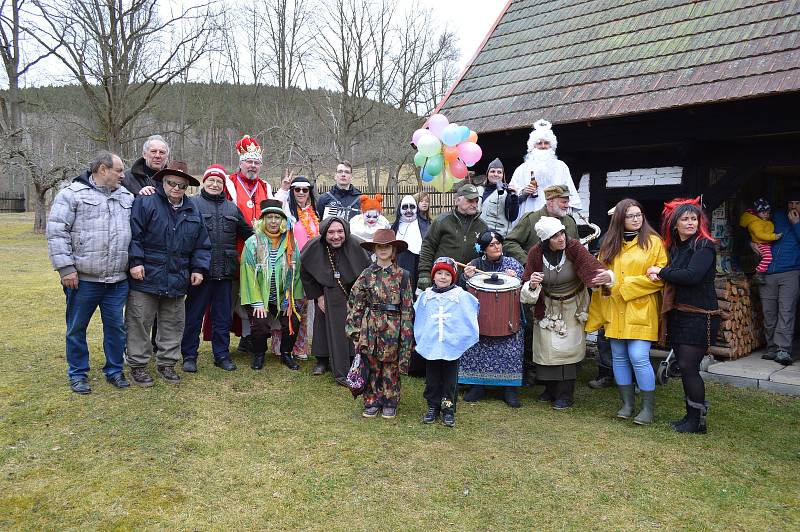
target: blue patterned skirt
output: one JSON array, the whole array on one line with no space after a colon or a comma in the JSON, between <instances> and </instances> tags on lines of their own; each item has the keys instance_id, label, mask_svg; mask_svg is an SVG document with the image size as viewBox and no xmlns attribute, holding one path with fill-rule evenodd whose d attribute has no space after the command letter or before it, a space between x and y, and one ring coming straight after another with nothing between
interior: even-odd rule
<instances>
[{"instance_id":1,"label":"blue patterned skirt","mask_svg":"<svg viewBox=\"0 0 800 532\"><path fill-rule=\"evenodd\" d=\"M467 350L460 359L458 384L466 384L496 386L521 386L523 373L523 354L524 334L522 330L516 334L502 337L480 336L479 342Z\"/></svg>"}]
</instances>

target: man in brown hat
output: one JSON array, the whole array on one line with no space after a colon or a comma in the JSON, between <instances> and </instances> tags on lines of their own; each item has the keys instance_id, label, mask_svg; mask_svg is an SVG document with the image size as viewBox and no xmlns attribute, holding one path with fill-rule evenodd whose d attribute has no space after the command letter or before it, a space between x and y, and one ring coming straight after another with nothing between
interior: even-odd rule
<instances>
[{"instance_id":1,"label":"man in brown hat","mask_svg":"<svg viewBox=\"0 0 800 532\"><path fill-rule=\"evenodd\" d=\"M136 197L131 214L131 240L129 248L130 288L125 318L127 333L127 361L131 369L131 380L139 386L148 387L154 384L147 367L152 354L150 332L156 317L159 325L156 337L157 350L156 359L157 371L168 383L180 383L180 377L175 373L174 366L180 358L180 347L185 321L184 297L190 284L194 286L200 285L210 266L211 242L200 213L192 199L185 196L188 185L199 186L199 182L187 172L185 163L173 162L153 176L156 186L156 194Z\"/></svg>"},{"instance_id":2,"label":"man in brown hat","mask_svg":"<svg viewBox=\"0 0 800 532\"><path fill-rule=\"evenodd\" d=\"M382 417L390 419L395 417L400 394L400 373L407 374L411 357L413 342L413 292L409 273L395 263L397 255L408 248L406 242L397 240L394 231L390 229L377 229L371 242L361 242L361 246L375 255L375 261L362 272L354 284L349 297L346 331L369 366L370 373L364 393L364 417L373 418L382 410Z\"/></svg>"},{"instance_id":3,"label":"man in brown hat","mask_svg":"<svg viewBox=\"0 0 800 532\"><path fill-rule=\"evenodd\" d=\"M540 240L534 228L535 224L543 217L555 217L565 226L568 239L575 239L579 238L576 221L568 214L570 202L570 192L568 187L563 185L551 185L544 189L545 201L545 206L536 211L525 213L506 237L504 244L504 253L525 264L527 260L528 253Z\"/></svg>"},{"instance_id":4,"label":"man in brown hat","mask_svg":"<svg viewBox=\"0 0 800 532\"><path fill-rule=\"evenodd\" d=\"M456 194L455 205L454 209L439 216L431 225L422 243L419 262L419 275L417 285L420 290L424 290L431 285L431 269L435 260L440 257L446 256L465 264L478 256L475 246L478 236L488 228L486 223L481 219L478 205L480 197L478 189L474 185L466 183L459 188Z\"/></svg>"}]
</instances>

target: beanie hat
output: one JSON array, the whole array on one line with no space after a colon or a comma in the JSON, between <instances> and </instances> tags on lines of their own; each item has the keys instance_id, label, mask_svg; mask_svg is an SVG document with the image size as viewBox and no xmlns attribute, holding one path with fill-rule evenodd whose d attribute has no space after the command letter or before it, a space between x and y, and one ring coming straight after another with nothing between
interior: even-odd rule
<instances>
[{"instance_id":1,"label":"beanie hat","mask_svg":"<svg viewBox=\"0 0 800 532\"><path fill-rule=\"evenodd\" d=\"M209 177L213 175L220 178L225 181L227 177L227 173L225 169L222 165L218 164L211 164L204 172L202 179L203 182Z\"/></svg>"},{"instance_id":2,"label":"beanie hat","mask_svg":"<svg viewBox=\"0 0 800 532\"><path fill-rule=\"evenodd\" d=\"M766 212L771 210L771 207L768 201L764 198L759 198L753 202L753 208L756 213Z\"/></svg>"},{"instance_id":3,"label":"beanie hat","mask_svg":"<svg viewBox=\"0 0 800 532\"><path fill-rule=\"evenodd\" d=\"M280 214L283 218L287 218L286 214L283 209L283 203L279 200L271 199L267 199L260 202L260 218L269 213Z\"/></svg>"},{"instance_id":4,"label":"beanie hat","mask_svg":"<svg viewBox=\"0 0 800 532\"><path fill-rule=\"evenodd\" d=\"M534 128L529 137L527 144L528 152L532 152L535 148L535 144L540 140L544 140L550 143L551 149L555 150L557 146L557 139L555 135L552 131L552 124L548 121L544 119L541 119L534 123Z\"/></svg>"},{"instance_id":5,"label":"beanie hat","mask_svg":"<svg viewBox=\"0 0 800 532\"><path fill-rule=\"evenodd\" d=\"M498 158L495 158L494 160L490 162L487 168L487 172L492 169L499 169L503 170L504 168L502 161Z\"/></svg>"},{"instance_id":6,"label":"beanie hat","mask_svg":"<svg viewBox=\"0 0 800 532\"><path fill-rule=\"evenodd\" d=\"M565 231L566 229L562 222L556 218L546 216L541 218L534 226L535 231L540 240L545 241L561 231Z\"/></svg>"},{"instance_id":7,"label":"beanie hat","mask_svg":"<svg viewBox=\"0 0 800 532\"><path fill-rule=\"evenodd\" d=\"M486 230L480 234L476 242L476 246L481 252L485 252L490 243L495 239L502 245L504 241L504 237L499 233L490 230Z\"/></svg>"},{"instance_id":8,"label":"beanie hat","mask_svg":"<svg viewBox=\"0 0 800 532\"><path fill-rule=\"evenodd\" d=\"M432 267L431 272L431 278L433 278L437 271L444 270L450 273L452 279L452 283L455 283L458 277L455 261L449 257L440 257L435 260Z\"/></svg>"},{"instance_id":9,"label":"beanie hat","mask_svg":"<svg viewBox=\"0 0 800 532\"><path fill-rule=\"evenodd\" d=\"M372 210L382 211L382 204L383 196L380 194L376 194L374 199L366 195L360 195L360 203L361 207L360 209L362 213Z\"/></svg>"}]
</instances>

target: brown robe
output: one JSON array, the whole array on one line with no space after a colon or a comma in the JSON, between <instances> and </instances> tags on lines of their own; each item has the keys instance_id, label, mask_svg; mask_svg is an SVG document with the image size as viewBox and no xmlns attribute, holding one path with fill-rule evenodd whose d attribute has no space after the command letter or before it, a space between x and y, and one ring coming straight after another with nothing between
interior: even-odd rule
<instances>
[{"instance_id":1,"label":"brown robe","mask_svg":"<svg viewBox=\"0 0 800 532\"><path fill-rule=\"evenodd\" d=\"M301 277L306 297L315 301L314 332L312 347L312 356L329 357L332 373L337 382L343 383L350 366L350 359L354 354L354 348L345 331L347 312L347 303L350 290L360 274L370 263L369 256L350 234L348 222L338 217L331 217L321 222L319 236L309 241L303 249L300 258ZM341 222L345 230L345 241L340 248L330 251L334 264L340 275L338 281L334 276L329 255L329 247L325 239L330 226L335 221ZM326 312L322 312L317 303L319 296L324 296Z\"/></svg>"}]
</instances>

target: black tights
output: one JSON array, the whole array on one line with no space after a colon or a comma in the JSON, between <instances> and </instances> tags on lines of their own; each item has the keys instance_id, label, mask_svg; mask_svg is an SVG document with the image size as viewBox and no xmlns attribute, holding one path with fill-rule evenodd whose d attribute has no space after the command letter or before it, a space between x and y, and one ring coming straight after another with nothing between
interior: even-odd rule
<instances>
[{"instance_id":1,"label":"black tights","mask_svg":"<svg viewBox=\"0 0 800 532\"><path fill-rule=\"evenodd\" d=\"M674 346L674 349L680 369L684 391L687 398L694 402L704 404L705 396L704 382L699 372L700 368L700 364L708 349L702 346L682 344Z\"/></svg>"}]
</instances>

